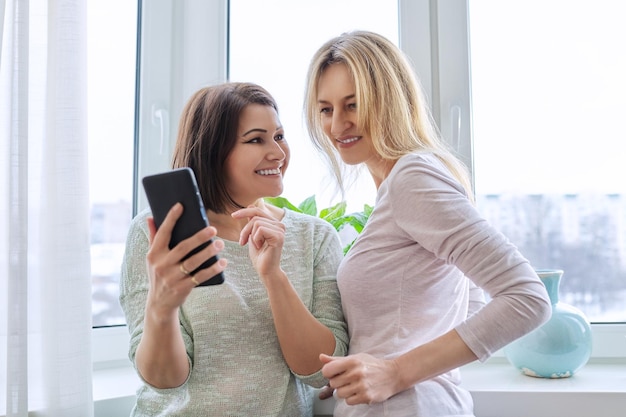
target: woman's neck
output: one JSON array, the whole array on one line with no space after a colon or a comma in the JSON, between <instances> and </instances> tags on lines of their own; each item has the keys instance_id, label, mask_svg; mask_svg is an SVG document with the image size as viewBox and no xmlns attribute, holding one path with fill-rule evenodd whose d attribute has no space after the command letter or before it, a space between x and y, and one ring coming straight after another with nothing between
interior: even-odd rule
<instances>
[{"instance_id":1,"label":"woman's neck","mask_svg":"<svg viewBox=\"0 0 626 417\"><path fill-rule=\"evenodd\" d=\"M387 160L380 158L373 158L365 162L375 184L377 191L381 184L387 177L391 171L397 160Z\"/></svg>"},{"instance_id":2,"label":"woman's neck","mask_svg":"<svg viewBox=\"0 0 626 417\"><path fill-rule=\"evenodd\" d=\"M241 230L248 223L248 219L236 219L231 216L231 214L240 209L238 208L231 207L224 213L216 213L211 211L207 211L207 215L210 225L217 229L217 235L220 239L238 242L240 237ZM279 209L271 205L266 205L263 199L258 199L253 205L259 208L270 211L275 217L279 215L279 220L282 216L282 211Z\"/></svg>"},{"instance_id":3,"label":"woman's neck","mask_svg":"<svg viewBox=\"0 0 626 417\"><path fill-rule=\"evenodd\" d=\"M217 213L210 211L207 212L207 216L209 220L209 224L217 229L217 236L221 239L237 242L239 239L240 233L248 220L242 219L234 219L230 214L236 210L234 210L224 213Z\"/></svg>"}]
</instances>

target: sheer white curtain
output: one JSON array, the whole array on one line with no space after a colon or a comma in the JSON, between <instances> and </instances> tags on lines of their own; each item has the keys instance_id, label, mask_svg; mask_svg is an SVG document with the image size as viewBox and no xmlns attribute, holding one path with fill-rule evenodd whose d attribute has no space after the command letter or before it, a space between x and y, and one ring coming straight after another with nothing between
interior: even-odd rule
<instances>
[{"instance_id":1,"label":"sheer white curtain","mask_svg":"<svg viewBox=\"0 0 626 417\"><path fill-rule=\"evenodd\" d=\"M87 161L86 72L86 0L0 0L0 186L0 415L27 417L30 410L35 416L93 417L91 371L91 298Z\"/></svg>"}]
</instances>

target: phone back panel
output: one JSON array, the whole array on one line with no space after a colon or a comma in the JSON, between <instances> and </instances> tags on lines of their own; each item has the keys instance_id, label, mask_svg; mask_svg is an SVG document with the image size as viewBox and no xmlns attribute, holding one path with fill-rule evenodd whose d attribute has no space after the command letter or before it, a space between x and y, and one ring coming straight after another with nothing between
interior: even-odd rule
<instances>
[{"instance_id":1,"label":"phone back panel","mask_svg":"<svg viewBox=\"0 0 626 417\"><path fill-rule=\"evenodd\" d=\"M159 228L170 209L178 202L182 203L184 210L182 217L175 225L170 243L170 249L181 241L191 236L208 225L206 213L193 171L189 168L181 168L162 173L143 177L143 184L153 215L156 227Z\"/></svg>"},{"instance_id":2,"label":"phone back panel","mask_svg":"<svg viewBox=\"0 0 626 417\"><path fill-rule=\"evenodd\" d=\"M193 171L186 167L144 177L142 181L157 229L160 227L170 209L179 201L183 206L183 213L174 226L169 244L170 250L183 240L187 239L208 225L206 213ZM224 282L224 275L220 273L210 279L199 284L199 286L217 285ZM216 254L190 273L193 275L202 269L207 268L214 264L218 258ZM200 251L212 242L211 240L196 248L184 257L182 261Z\"/></svg>"}]
</instances>

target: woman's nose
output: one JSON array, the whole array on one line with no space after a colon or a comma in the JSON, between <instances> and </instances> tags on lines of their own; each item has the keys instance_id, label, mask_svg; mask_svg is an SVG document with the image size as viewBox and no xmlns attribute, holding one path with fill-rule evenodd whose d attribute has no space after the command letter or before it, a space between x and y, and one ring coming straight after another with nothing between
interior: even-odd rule
<instances>
[{"instance_id":1,"label":"woman's nose","mask_svg":"<svg viewBox=\"0 0 626 417\"><path fill-rule=\"evenodd\" d=\"M331 122L331 134L336 137L341 136L350 126L350 120L346 116L345 112L340 110L338 112L337 110L333 112Z\"/></svg>"},{"instance_id":2,"label":"woman's nose","mask_svg":"<svg viewBox=\"0 0 626 417\"><path fill-rule=\"evenodd\" d=\"M272 145L268 154L268 158L274 160L281 160L285 159L286 155L286 153L280 145L279 142L273 141L273 145Z\"/></svg>"}]
</instances>

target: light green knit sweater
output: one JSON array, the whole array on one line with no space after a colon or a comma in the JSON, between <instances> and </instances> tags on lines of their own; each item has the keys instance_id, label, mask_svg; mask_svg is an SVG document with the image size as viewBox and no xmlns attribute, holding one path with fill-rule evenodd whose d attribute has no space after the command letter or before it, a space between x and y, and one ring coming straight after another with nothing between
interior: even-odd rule
<instances>
[{"instance_id":1,"label":"light green knit sweater","mask_svg":"<svg viewBox=\"0 0 626 417\"><path fill-rule=\"evenodd\" d=\"M247 246L242 247L236 242L225 241L225 248L220 255L229 261L223 285L194 288L180 310L180 324L191 367L190 376L181 387L170 389L158 389L146 383L137 391L137 401L131 416L281 416L292 417L313 415L313 387L322 387L326 382L320 372L306 376L297 375L290 371L282 356L272 319L266 291L249 259ZM347 330L343 317L338 289L336 283L336 270L342 258L342 249L336 232L330 224L318 218L286 210L283 222L287 226L281 265L304 303L316 318L331 329L336 339L335 355L345 355L347 350ZM148 279L145 260L148 249L148 231L146 220L150 213L145 210L132 221L127 241L120 282L120 303L125 313L131 338L129 356L134 363L135 352L142 336L145 304L148 288Z\"/></svg>"}]
</instances>

